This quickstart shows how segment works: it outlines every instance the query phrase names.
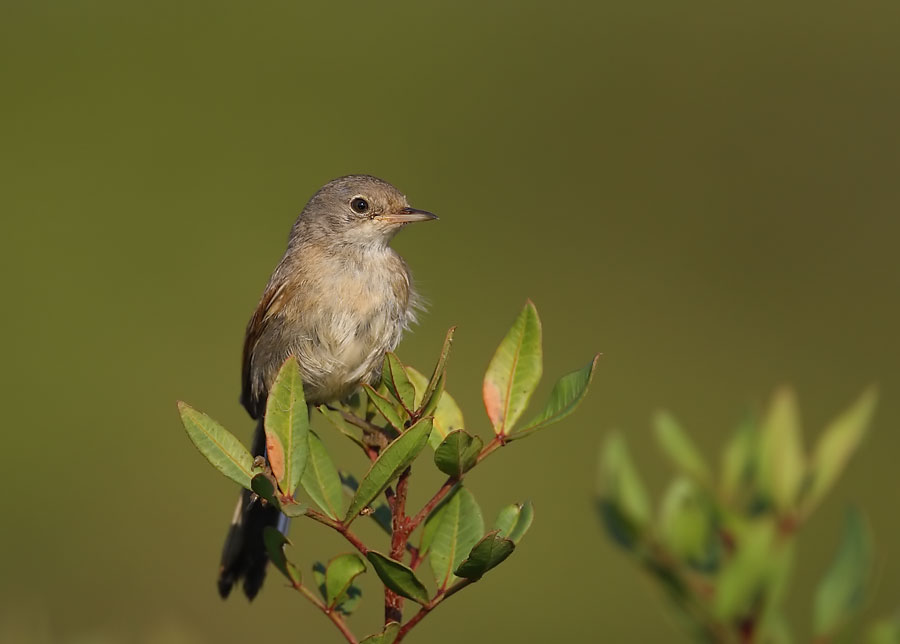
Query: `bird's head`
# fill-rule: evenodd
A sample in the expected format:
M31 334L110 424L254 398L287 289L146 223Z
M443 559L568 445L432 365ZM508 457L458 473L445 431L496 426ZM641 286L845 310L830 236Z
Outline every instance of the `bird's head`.
M347 244L357 244L363 246L386 245L399 230L409 223L438 219L430 212L410 207L405 196L390 183L369 175L349 175L332 180L321 188L310 200L298 219L294 233L327 238L334 243Z

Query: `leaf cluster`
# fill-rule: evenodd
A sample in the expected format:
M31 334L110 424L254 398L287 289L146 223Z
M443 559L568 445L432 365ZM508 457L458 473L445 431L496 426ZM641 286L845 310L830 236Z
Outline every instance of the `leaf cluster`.
M676 473L655 510L621 434L612 434L601 454L598 511L610 538L629 553L663 590L683 626L700 641L789 643L795 640L782 610L795 559L797 533L831 490L867 432L876 405L876 391L871 387L823 430L811 452L805 449L796 398L789 387L777 390L761 419L750 418L741 424L723 450L718 475L672 415L661 411L654 419L656 440ZM811 611L812 629L817 642L835 641L853 625L863 601L872 566L871 536L861 513L851 507L846 516L843 535L837 554L818 586ZM900 633L900 622L890 621L873 627L871 642L900 642L883 634Z
M264 420L266 457L254 457L230 432L207 416L183 403L178 405L187 434L206 459L228 478L255 493L259 502L273 505L290 517L306 517L339 532L355 550L312 565L312 588L305 586L302 573L284 552L289 540L273 528L266 529L265 540L270 560L289 583L327 616L349 642L358 642L343 619L354 611L363 596L354 580L371 567L385 588L385 621L380 631L360 641L385 644L401 641L410 629L447 598L479 580L511 555L534 520L530 501L504 507L488 531L478 502L464 483L465 477L499 447L547 428L572 413L585 396L597 363L597 355L584 367L559 379L543 407L526 423L519 422L542 376L542 330L535 306L529 301L501 342L489 364L482 386L484 405L494 433L489 441L467 430L461 409L446 388L446 368L455 329L449 330L430 378L404 363L393 353L386 354L379 386L366 385L347 403L315 407L315 413L359 448L368 468L359 478L338 468L320 437L311 429L298 364L293 356L283 364L269 392ZM429 446L434 466L448 478L419 512L407 513L406 502L412 466ZM375 520L390 537L386 547L362 542L351 529L360 516ZM404 599L419 604L418 612L404 622L402 611ZM424 583L417 569L427 560L433 583Z

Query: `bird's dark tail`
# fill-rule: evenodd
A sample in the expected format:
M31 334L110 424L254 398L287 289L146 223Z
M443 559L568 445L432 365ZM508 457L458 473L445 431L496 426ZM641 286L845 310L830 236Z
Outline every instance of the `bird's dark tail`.
M242 490L226 539L221 560L218 588L220 594L224 599L229 595L234 585L243 577L243 591L250 600L256 596L264 581L268 557L263 539L263 531L268 526L276 526L282 533L287 534L289 519L276 508L269 505L265 505L248 490ZM253 438L252 452L254 456L265 455L265 436L261 417Z

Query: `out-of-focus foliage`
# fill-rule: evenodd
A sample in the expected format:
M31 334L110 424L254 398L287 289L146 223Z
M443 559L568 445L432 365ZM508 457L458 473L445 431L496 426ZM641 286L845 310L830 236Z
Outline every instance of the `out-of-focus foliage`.
M672 463L676 476L667 489L654 516L647 493L621 435L611 436L601 454L598 508L607 532L666 593L685 628L699 641L780 644L793 641L791 628L783 609L797 553L796 536L835 481L865 435L875 408L876 391L870 388L822 432L810 456L806 454L795 396L790 388L778 389L761 421L749 421L740 426L723 451L719 477L674 418L664 411L656 416L656 434L660 448ZM819 642L830 642L846 635L863 603L872 569L872 544L867 524L858 510L848 510L840 546L811 603L812 631ZM895 620L873 626L869 641L898 642Z

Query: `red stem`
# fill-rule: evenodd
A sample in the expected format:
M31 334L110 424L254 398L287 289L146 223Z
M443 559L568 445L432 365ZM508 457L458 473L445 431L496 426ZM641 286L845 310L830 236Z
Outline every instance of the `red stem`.
M407 492L411 470L408 466L401 474L398 480L395 492L388 497L392 512L392 523L391 558L397 561L402 561L406 548L409 531L407 527L408 521L405 511ZM402 616L403 598L385 586L385 625L392 621L401 622Z
M440 592L431 600L427 603L404 625L401 628L396 639L394 640L395 644L401 641L409 631L415 626L440 603L475 581L469 579L463 579L457 583L445 592Z
M311 508L306 510L305 515L312 519L321 523L337 531L361 553L365 556L369 550L363 542L350 531L349 527L342 522L333 519Z
M431 512L459 481L458 477L450 476L442 486L426 504L407 524L408 529L406 537L413 532L427 517Z
M358 641L340 615L335 611L330 609L308 589L300 584L294 584L293 587L305 597L327 616L340 631L349 644L358 644Z

